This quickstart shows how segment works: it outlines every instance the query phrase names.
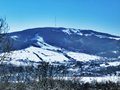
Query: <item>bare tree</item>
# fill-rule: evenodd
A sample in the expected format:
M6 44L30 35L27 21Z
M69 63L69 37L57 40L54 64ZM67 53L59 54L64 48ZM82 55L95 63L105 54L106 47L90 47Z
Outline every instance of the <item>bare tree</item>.
M12 44L9 37L8 37L7 33L9 29L9 27L6 21L6 19L0 18L0 53L3 53L4 51L4 54L1 54L0 57L0 61L6 60L4 59L7 58L8 54L8 51L9 53L12 47Z
M0 74L0 78L5 79L1 81L6 81L4 82L8 81L9 77L8 72L9 74L9 67L8 69L7 65L4 65L4 61L6 60L10 60L10 51L12 47L12 44L9 37L7 33L9 29L9 27L6 21L6 19L0 18L0 65L3 67L0 67L0 71L1 73ZM2 73L1 71L2 70Z
M1 34L5 33L3 34L7 33L7 32L9 29L9 27L6 21L6 19L0 18L0 34Z

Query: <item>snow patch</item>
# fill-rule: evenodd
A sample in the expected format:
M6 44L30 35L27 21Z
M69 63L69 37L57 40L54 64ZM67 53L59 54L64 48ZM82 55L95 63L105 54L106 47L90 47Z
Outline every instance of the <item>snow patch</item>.
M62 30L63 32L69 34L67 35L75 34L79 35L83 35L80 31L79 29L71 29L73 28L69 29Z
M116 66L120 65L120 62L119 61L116 61L112 62L107 62L107 64L102 64L99 66L103 67Z
M111 51L116 54L119 52L117 51Z
M15 40L19 38L18 36L15 35L13 36L10 37Z
M45 49L54 50L62 50L60 48L47 44L41 36L37 35L36 34L35 38L31 39L33 40L37 40L36 45L41 46L41 48Z
M100 38L107 38L116 40L120 40L119 36L118 38L116 37L117 38L113 37L109 37L102 35L94 35Z
M63 32L69 35L71 35L72 34L69 29L64 29L66 30L62 30Z

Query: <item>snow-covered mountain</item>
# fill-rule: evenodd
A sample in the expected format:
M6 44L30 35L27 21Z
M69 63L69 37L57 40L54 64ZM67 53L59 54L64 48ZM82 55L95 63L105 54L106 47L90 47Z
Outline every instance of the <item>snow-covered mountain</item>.
M107 74L112 72L116 72L120 70L119 68L120 64L120 37L104 33L97 32L92 30L84 30L68 28L59 28L48 27L44 28L37 28L29 29L22 31L10 33L8 35L11 39L13 42L13 46L10 57L11 57L10 61L8 62L17 65L28 65L32 63L38 63L44 61L54 65L61 65L61 64L66 66L69 73L73 72L77 75L83 74L84 75L101 75L101 73ZM111 65L114 69L114 71L110 69ZM105 68L107 68L106 72ZM110 72L107 71L109 70Z
M67 28L33 28L35 29L30 29L18 32L12 33L9 34L14 41L14 47L12 47L16 50L19 50L27 48L31 46L38 47L47 46L47 44L48 44L54 47L58 47L69 51L80 52L88 54L92 54L101 56L110 57L118 57L119 53L120 45L120 37L118 36L114 36L109 34L97 32L90 30L71 29Z

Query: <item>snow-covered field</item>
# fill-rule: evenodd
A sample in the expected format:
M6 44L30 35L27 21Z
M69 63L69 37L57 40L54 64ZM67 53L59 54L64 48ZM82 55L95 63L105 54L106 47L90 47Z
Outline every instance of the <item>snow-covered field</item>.
M120 82L120 77L116 76L105 76L103 77L81 77L81 81L86 82L92 82L90 83L95 82L108 82L109 81L113 82L117 83L115 82Z
M114 76L110 76L96 77L60 77L62 78L58 77L60 79L70 80L77 81L78 81L82 83L87 83L87 82L91 83L98 82L100 83L101 81L103 83L111 81L112 82L116 82L114 83L120 82L120 77L118 76L116 76L112 75ZM57 79L56 77L55 79Z
M21 63L16 61L21 60L28 60L38 62L45 61L50 63L53 62L58 62L63 63L67 61L68 61L70 60L66 57L65 57L63 53L60 53L52 50L53 48L53 46L51 50L47 50L49 49L48 48L50 49L50 47L47 48L47 47L39 48L33 46L29 47L23 50L19 50L13 51L10 57L12 58L12 61L9 61L13 64L21 65ZM98 56L81 53L73 52L67 52L67 55L72 58L78 61L83 61L96 60L101 58Z
M68 52L67 55L73 58L78 61L83 61L96 60L100 59L101 57L93 55L91 55L83 53L72 52Z
M115 61L113 62L107 62L107 66L106 64L102 64L99 66L104 67L112 66L116 66L120 65L120 61Z

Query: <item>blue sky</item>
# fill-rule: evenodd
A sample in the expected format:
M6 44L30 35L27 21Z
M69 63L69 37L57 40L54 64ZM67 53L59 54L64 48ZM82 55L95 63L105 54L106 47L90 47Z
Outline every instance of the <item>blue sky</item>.
M85 29L91 29L102 32L106 32L111 34L120 35L120 0L0 0L0 17L6 17L8 23L11 29L10 28L10 32L17 31L29 28L40 27L54 27L55 25L55 16L56 18L56 26L59 27L63 27Z

